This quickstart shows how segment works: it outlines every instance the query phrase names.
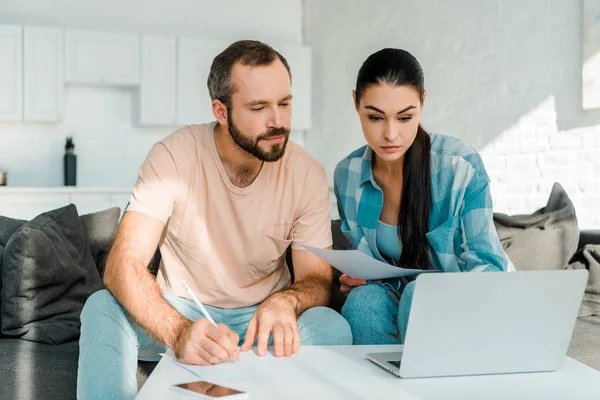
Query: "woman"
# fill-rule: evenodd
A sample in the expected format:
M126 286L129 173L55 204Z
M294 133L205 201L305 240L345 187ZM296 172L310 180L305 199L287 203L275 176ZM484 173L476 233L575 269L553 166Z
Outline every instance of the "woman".
M493 224L492 204L489 187L489 180L480 157L474 149L456 138L428 133L419 125L426 96L423 72L417 60L409 52L398 49L384 49L369 56L359 71L353 97L367 145L353 152L338 164L335 171L335 189L343 232L358 250L381 261L405 268L445 271L504 271L514 269L502 248ZM355 344L392 344L404 341L415 281L401 279L367 282L344 275L340 279L342 291L348 296L341 313L351 325Z

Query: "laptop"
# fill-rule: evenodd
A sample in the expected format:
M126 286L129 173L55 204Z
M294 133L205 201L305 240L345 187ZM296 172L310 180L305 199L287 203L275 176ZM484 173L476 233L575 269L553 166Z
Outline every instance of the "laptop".
M401 378L414 378L553 371L562 369L588 278L588 270L560 270L554 271L432 273L419 275L416 280L415 288L403 351L392 353L369 353L366 358Z

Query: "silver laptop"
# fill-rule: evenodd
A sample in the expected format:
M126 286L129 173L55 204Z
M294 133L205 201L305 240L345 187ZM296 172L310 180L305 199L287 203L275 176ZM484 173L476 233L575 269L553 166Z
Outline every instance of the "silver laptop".
M588 278L588 270L570 270L564 271L482 272L421 274L417 278L403 353L378 353L366 354L369 360L398 376L408 378L555 371L562 368Z

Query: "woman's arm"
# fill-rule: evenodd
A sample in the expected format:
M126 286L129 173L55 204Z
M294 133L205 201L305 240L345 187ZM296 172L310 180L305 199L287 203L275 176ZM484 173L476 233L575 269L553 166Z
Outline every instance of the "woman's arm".
M460 226L463 238L462 253L458 256L464 262L463 271L500 271L515 270L503 249L497 234L493 221L493 207L489 184L489 179L485 171L481 158L477 156L478 163L474 166L476 170L466 189L465 195L459 212Z
M338 212L341 222L341 228L342 232L352 244L354 248L356 248L356 244L352 237L344 233L349 232L349 228L342 203L343 201L339 192L339 181L341 178L339 170L336 168L334 175L334 194L335 194ZM340 291L346 296L356 287L365 284L366 280L352 278L344 273L339 279L340 283Z

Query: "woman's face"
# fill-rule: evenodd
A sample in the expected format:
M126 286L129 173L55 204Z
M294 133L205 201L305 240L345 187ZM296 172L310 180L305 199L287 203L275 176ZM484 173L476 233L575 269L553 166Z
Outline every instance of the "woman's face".
M376 84L368 87L361 96L360 103L356 107L362 127L363 133L368 144L381 159L388 162L400 160L413 143L417 133L423 107L418 91L413 86L396 86L385 84ZM353 97L356 98L356 94L353 90ZM422 98L425 100L426 92Z

